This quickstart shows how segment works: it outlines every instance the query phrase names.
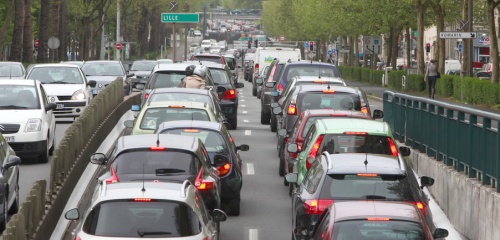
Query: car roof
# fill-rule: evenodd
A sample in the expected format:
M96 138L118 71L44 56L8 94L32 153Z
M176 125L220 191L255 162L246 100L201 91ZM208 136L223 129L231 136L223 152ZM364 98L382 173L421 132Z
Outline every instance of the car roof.
M31 86L35 86L35 82L39 80L26 79L17 77L18 78L7 79L3 79L0 81L0 85L14 85Z
M340 202L342 201L334 203L329 207L335 222L346 220L362 219L369 217L384 217L403 220L422 222L417 208L412 203L396 202L372 201L348 201Z
M200 65L200 63L205 66L209 68L225 69L227 65L225 64L218 63L209 61L190 60L185 62L186 63L191 63L193 65Z
M302 112L303 118L309 117L320 116L332 116L330 115L341 117L345 117L371 119L369 120L373 119L368 115L362 112L358 111L345 110L325 109L307 109Z
M75 68L79 69L80 67L74 64L64 63L43 63L41 64L37 64L32 67L32 69L36 68L53 67L60 67L58 68L66 67Z
M324 132L322 133L333 133L356 132L366 132L369 134L383 135L392 134L389 125L385 122L375 121L370 119L350 118L328 118L326 119L318 119L315 124L317 128L322 128Z
M199 139L191 136L181 136L173 138L171 136L164 134L139 134L135 135L128 135L120 137L117 141L117 153L127 149L137 149L148 148L154 146L162 146L168 149L170 148L181 149L193 152L196 152L199 147ZM159 144L156 142L159 141Z
M170 121L164 122L159 125L157 129L158 132L165 129L178 128L198 128L207 129L219 132L222 128L222 124L218 122L213 122L196 120L188 121L180 120L176 120L178 121Z
M185 71L188 66L192 65L193 64L181 63L159 63L154 67L153 72L162 71Z
M184 88L156 88L151 92L151 96L152 94L161 93L186 93L204 95L210 95L210 90L206 89L185 88Z
M334 154L328 154L331 162L328 169L327 174L349 174L368 173L392 175L405 175L405 166L400 160L398 156L386 155L378 154L356 153L338 153Z
M312 85L302 85L294 86L294 88L300 92L297 94L307 94L307 92L319 91L326 90L329 86L331 90L342 92L353 93L358 93L359 89L358 88L349 86L333 85L328 86L328 84L324 84L318 85L310 84Z
M206 103L197 102L189 101L156 101L154 102L148 102L147 108L162 107L179 106L183 106L186 108L203 109L207 109L211 106Z
M121 182L102 185L100 189L101 195L100 193L97 199L99 199L93 203L94 205L100 202L112 200L142 198L146 198L178 201L183 202L188 202L190 198L183 195L185 192L183 183L173 181L171 182L166 181L156 182L147 182L136 181L134 182ZM191 194L192 190L187 192L187 196ZM189 188L191 186L185 186Z

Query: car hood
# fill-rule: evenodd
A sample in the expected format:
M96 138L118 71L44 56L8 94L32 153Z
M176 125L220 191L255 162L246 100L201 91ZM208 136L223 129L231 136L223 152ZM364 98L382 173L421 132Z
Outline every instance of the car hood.
M115 80L116 78L121 77L123 78L125 76L119 75L121 76L87 76L87 81L93 80L97 82L98 83L109 83Z
M84 84L44 84L43 86L48 96L70 96L75 92L82 89L83 85Z
M2 109L4 110L0 110L0 121L0 125L3 124L26 124L28 119L31 118L39 118L43 115L41 113L42 109L29 109L24 110L20 109Z
M142 76L140 77L149 76L151 72L151 71L133 71L129 72L132 73L136 76Z

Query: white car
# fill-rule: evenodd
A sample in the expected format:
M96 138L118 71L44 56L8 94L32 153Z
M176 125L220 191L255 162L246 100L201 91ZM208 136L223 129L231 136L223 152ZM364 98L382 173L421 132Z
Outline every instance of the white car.
M195 37L201 37L202 35L201 31L197 30L196 29L193 33Z
M56 107L56 103L52 103L47 100L47 94L40 81L28 79L19 79L0 80L0 131L6 140L19 157L26 158L35 158L41 163L45 163L49 161L49 156L53 151L55 147L55 117L53 111Z
M205 39L204 41L203 39L200 45L203 50L208 50L212 45L212 41L208 39Z
M44 97L51 103L55 103L56 107L54 113L56 117L75 118L79 116L93 98L91 91L91 88L96 86L96 81L92 80L88 81L82 71L78 66L70 64L38 64L32 67L26 78L31 79L39 80L44 86L46 93Z

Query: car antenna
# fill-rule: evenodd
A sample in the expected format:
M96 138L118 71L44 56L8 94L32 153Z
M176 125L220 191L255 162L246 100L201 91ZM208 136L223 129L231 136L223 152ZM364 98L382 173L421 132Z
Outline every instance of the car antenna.
M145 181L144 177L145 173L144 175L145 170L143 169L145 169L144 164L145 163L142 164L143 166L142 181L142 185L143 183L141 191L144 192L146 191L145 186Z
M9 66L9 79L12 79L12 63L10 63Z
M367 157L368 153L365 153L365 162L364 160L365 167L366 169L368 162Z

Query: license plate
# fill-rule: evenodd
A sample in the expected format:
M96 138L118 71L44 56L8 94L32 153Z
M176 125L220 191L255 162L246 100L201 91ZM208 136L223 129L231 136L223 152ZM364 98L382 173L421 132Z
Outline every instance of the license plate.
M56 107L56 109L64 109L64 104L57 104Z
M97 94L102 90L92 90L92 94Z
M14 142L15 140L15 136L4 136L4 137L7 143L8 142Z

